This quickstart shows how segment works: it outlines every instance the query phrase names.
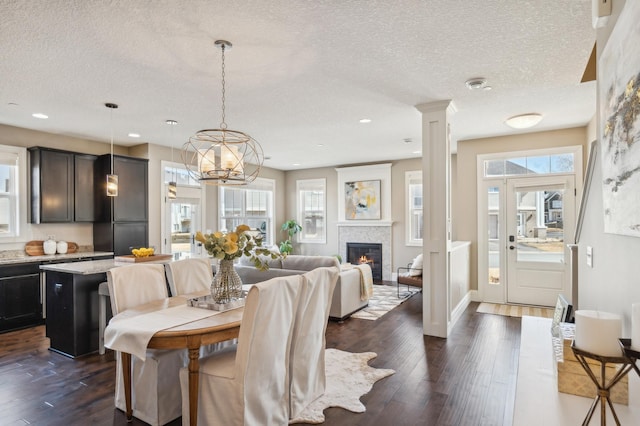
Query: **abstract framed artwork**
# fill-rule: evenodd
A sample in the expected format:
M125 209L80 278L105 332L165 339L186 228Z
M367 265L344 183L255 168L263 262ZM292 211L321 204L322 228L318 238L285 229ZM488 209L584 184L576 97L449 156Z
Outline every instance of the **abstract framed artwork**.
M359 181L345 182L345 219L350 220L379 220L381 216L380 194L381 180L368 180L366 181Z
M637 42L640 37L640 27L637 23L640 19L640 1L627 1L624 8L600 58L599 69L600 91L600 134L603 188L604 232L609 233L640 237L640 199L637 195L640 191L640 46Z

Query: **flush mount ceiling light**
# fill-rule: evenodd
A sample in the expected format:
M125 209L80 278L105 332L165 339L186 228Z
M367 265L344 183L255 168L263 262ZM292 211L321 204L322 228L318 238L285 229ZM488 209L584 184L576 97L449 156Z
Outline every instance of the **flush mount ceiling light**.
M542 119L542 115L538 113L528 113L514 116L507 119L504 123L509 126L516 129L524 129L532 127L538 124Z
M363 118L358 121L363 124L371 123L372 120L367 118Z
M488 85L487 82L486 78L480 77L476 77L478 78L472 78L466 81L465 84L468 89L473 90L491 90L491 86Z
M264 160L264 156L262 148L257 141L244 132L228 129L225 120L225 51L233 47L230 42L223 40L217 40L214 44L222 50L222 118L219 128L200 130L184 144L182 152L182 159L190 175L194 178L207 184L218 185L244 185L254 181L257 177Z
M48 115L41 113L35 113L31 115L35 118L44 119L48 119Z

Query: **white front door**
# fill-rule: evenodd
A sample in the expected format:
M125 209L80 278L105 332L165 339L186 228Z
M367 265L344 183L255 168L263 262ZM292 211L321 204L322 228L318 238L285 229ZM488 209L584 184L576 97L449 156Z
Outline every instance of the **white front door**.
M507 282L507 302L533 305L554 306L559 294L570 294L568 255L567 243L573 240L575 209L575 189L574 176L570 175L517 178L506 179L506 222L505 243Z

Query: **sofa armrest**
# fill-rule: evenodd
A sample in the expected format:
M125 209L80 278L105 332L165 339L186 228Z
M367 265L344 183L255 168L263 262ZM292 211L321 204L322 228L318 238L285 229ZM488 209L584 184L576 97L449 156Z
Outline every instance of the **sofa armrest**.
M359 269L353 269L341 270L332 298L329 316L333 319L337 319L341 320L347 318L353 313L363 308L368 305L368 300L361 300L361 287L360 283L361 275Z

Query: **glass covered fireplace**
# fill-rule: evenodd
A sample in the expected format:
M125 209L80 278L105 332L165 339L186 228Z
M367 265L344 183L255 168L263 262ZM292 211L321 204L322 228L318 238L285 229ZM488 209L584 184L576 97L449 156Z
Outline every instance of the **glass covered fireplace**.
M347 242L347 257L346 261L354 265L366 263L371 267L374 282L382 282L382 244L376 243L355 243Z

